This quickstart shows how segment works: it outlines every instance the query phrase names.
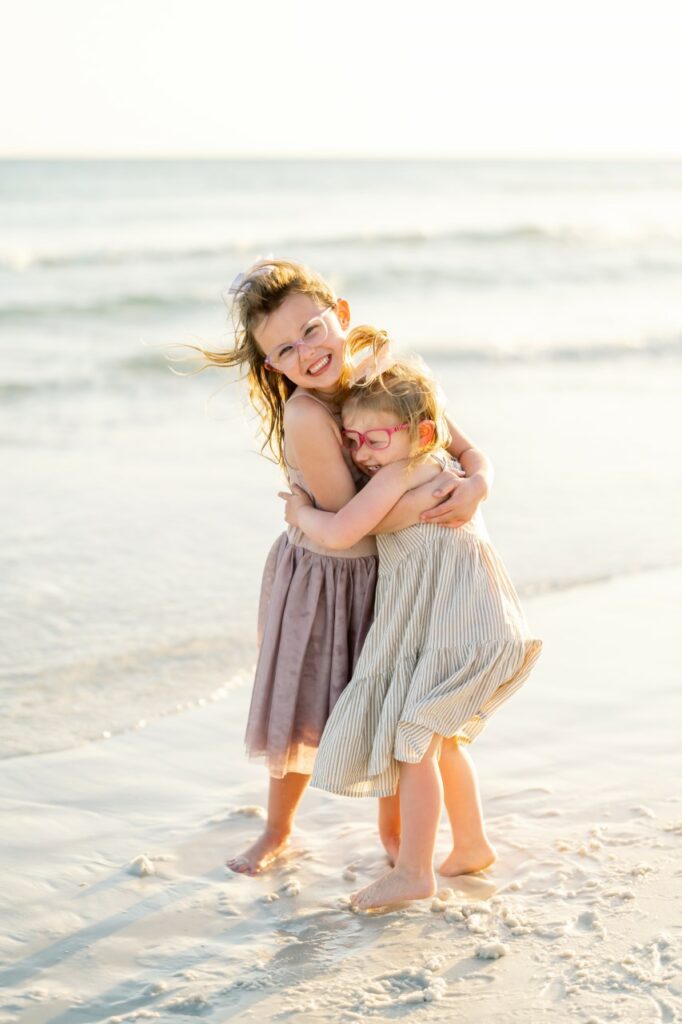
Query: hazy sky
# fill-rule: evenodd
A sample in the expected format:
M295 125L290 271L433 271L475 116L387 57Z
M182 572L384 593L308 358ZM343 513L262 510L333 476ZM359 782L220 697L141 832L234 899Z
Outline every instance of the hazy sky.
M420 0L404 7L396 0L345 0L341 3L298 0L22 0L5 6L0 52L0 155L277 155L682 157L679 99L682 94L682 3L659 0L637 3L608 0L471 0L467 3Z

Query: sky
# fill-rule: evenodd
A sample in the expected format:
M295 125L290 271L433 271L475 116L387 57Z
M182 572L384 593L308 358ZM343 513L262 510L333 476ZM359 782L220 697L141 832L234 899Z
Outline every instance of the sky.
M398 0L346 0L342 3L296 0L23 0L5 7L0 52L0 156L289 156L516 158L682 158L679 99L682 94L682 3L666 0L632 3L609 0L519 0L419 1L403 7Z

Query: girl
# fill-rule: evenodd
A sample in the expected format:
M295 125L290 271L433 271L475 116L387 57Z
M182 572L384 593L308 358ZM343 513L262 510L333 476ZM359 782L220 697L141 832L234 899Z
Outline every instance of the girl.
M375 539L365 536L333 550L315 543L293 527L274 544L265 565L259 612L259 654L246 733L248 755L265 761L271 774L266 823L262 836L227 864L236 871L254 875L268 866L286 848L297 807L309 780L319 740L330 711L351 676L372 617L376 570ZM320 276L299 263L275 259L259 261L232 284L235 347L223 354L198 349L210 365L245 367L251 400L261 418L265 446L269 446L291 483L304 489L318 507L335 512L352 499L363 476L343 448L337 397L341 378L349 370L346 334L350 321L349 307ZM376 529L396 529L419 520L420 513L453 526L468 521L488 491L490 468L486 458L454 426L452 448L467 475L449 474L407 495ZM389 852L397 848L399 826L396 800L383 802L379 831ZM434 508L439 497L454 490L453 497Z
M524 683L542 644L530 636L513 587L478 514L460 530L443 530L425 523L378 536L379 580L375 618L351 681L342 694L325 728L313 775L312 785L347 796L392 796L398 787L403 830L396 863L389 873L350 897L356 908L369 909L433 895L436 889L433 854L443 795L437 761L441 757L456 846L440 871L450 874L481 869L494 857L484 831L473 770L458 744L472 742L491 713ZM403 360L352 389L342 409L344 441L358 467L370 480L360 493L337 513L316 509L300 487L285 495L287 523L330 550L351 546L371 532L408 490L430 482L449 461L447 426L435 384L418 364ZM457 847L457 830L466 821L465 848ZM385 335L361 328L366 337L385 340Z

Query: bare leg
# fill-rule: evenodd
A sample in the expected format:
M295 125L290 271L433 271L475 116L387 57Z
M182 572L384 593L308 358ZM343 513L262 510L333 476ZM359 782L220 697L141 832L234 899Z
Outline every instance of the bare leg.
M267 821L263 832L255 842L240 854L226 862L227 866L236 872L251 875L258 874L270 865L288 845L295 814L311 776L292 772L279 779L270 777Z
M365 910L394 905L405 901L430 897L436 892L436 881L433 870L433 854L442 805L442 786L437 764L440 737L434 736L427 752L419 764L400 763L400 809L403 826L399 852L395 867L377 881L352 894L351 903L359 909Z
M496 858L496 852L486 836L476 774L472 759L465 746L458 743L456 739L443 740L439 764L444 790L444 800L452 831L453 849L438 870L441 875L452 876L479 871L491 865Z
M378 812L378 828L381 840L391 865L394 866L397 859L400 843L401 822L400 813L400 802L399 791L394 796L380 798Z

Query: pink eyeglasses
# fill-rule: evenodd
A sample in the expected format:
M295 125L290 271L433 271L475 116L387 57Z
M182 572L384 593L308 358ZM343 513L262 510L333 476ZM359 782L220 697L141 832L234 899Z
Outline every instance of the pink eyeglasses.
M280 373L284 373L295 365L298 357L298 350L302 345L311 348L323 345L328 335L328 325L324 318L327 312L334 307L328 306L304 325L302 335L299 339L282 344L273 350L264 360L265 366L269 369Z
M407 422L391 428L372 428L364 433L358 431L342 429L344 446L352 453L358 452L365 443L370 450L381 450L389 447L393 433L410 428Z

